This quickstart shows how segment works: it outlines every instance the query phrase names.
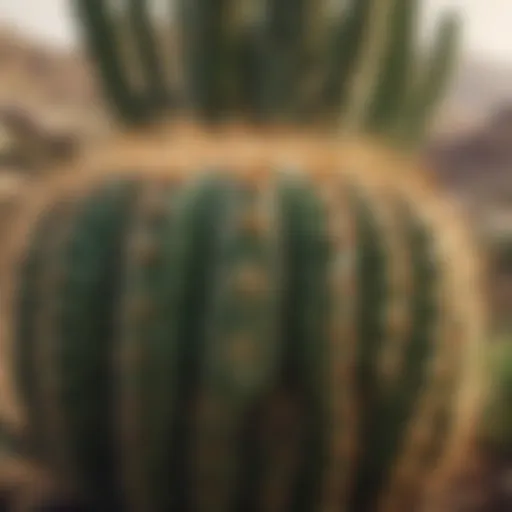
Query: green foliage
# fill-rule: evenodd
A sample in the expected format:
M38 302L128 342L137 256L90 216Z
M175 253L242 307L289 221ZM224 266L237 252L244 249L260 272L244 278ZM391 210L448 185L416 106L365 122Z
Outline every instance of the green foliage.
M165 74L162 68L162 63L159 57L158 48L159 41L153 31L147 2L142 2L139 0L130 0L128 8L128 14L129 22L134 34L136 35L135 39L141 62L145 67L145 74L149 79L148 95L154 102L156 108L160 108L166 105L170 95L166 88L166 81Z
M107 99L121 119L131 123L138 123L147 118L148 112L145 98L138 95L130 89L129 82L125 72L114 36L112 28L113 21L107 8L107 2L100 0L75 1L76 11L82 22L84 38L90 54L96 64Z
M439 28L435 47L429 60L423 67L418 70L419 77L405 93L408 99L403 106L403 110L394 121L399 128L400 134L404 140L413 142L422 140L429 127L429 123L438 104L442 99L455 65L458 53L459 20L453 16L448 15L443 18Z
M103 178L96 184L81 187L79 196L64 192L46 207L32 229L18 275L14 357L16 382L28 415L28 443L34 455L87 493L99 510L163 511L172 509L211 512L259 504L264 511L371 510L386 496L395 511L411 511L422 485L442 458L458 418L452 401L465 382L459 362L466 348L465 337L453 344L443 322L454 320L462 304L442 305L453 263L437 251L440 233L413 202L396 193L381 194L363 181L340 175L322 184L304 176L278 173L265 177L236 178L217 173L186 181L157 180L141 175ZM418 469L404 483L392 470L410 464ZM427 397L431 408L421 411Z
M359 130L416 140L422 137L434 109L444 94L453 66L458 31L453 19L443 21L434 51L427 65L416 47L416 23L418 0L351 0L342 12L330 13L320 0L281 1L199 0L177 0L176 21L173 26L170 20L156 21L147 14L149 2L123 0L121 11L108 10L109 2L100 0L76 0L78 18L110 99L125 122L134 123L157 117L176 106L176 93L166 89L163 69L171 64L159 58L156 48L161 42L162 32L172 30L177 34L184 74L184 89L178 95L186 99L187 107L203 119L216 120L235 115L252 121L335 124L345 124L345 114L349 111L349 124ZM122 62L119 45L112 35L126 15L130 21L129 38L136 44L143 75L147 78L146 87L137 93L129 83L127 65Z
M489 348L489 356L486 367L488 378L488 399L484 417L482 433L485 441L501 451L512 453L512 415L510 405L512 398L512 338L510 333L504 333L499 339L493 340Z

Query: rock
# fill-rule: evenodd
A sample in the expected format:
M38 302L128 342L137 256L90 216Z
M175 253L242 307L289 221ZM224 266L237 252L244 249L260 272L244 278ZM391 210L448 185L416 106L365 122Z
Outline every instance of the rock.
M64 134L60 134L49 137L47 141L48 145L49 156L52 161L61 161L70 159L77 154L80 145L78 136L72 133L66 133Z
M0 205L3 205L11 203L19 197L26 183L26 178L17 172L1 170L0 173Z

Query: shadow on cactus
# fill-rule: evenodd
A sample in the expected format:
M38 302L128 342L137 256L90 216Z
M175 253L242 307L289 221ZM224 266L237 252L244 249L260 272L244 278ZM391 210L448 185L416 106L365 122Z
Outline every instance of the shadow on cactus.
M186 102L178 107L177 85L169 88L161 55L165 22L150 23L150 2L121 2L123 10L110 10L110 2L76 1L80 20L113 107L130 128L90 151L65 172L42 184L28 199L4 269L7 361L5 376L17 391L5 419L24 436L24 450L51 470L57 480L91 501L93 510L224 512L228 510L298 512L333 510L410 512L443 486L463 461L464 449L473 437L480 403L480 352L484 326L479 261L463 218L427 179L414 157L372 137L377 130L395 134L425 125L443 72L409 84L414 8L400 1L355 2L336 19L323 12L324 1L270 2L262 12L255 2L179 2L183 75L170 82L182 85ZM448 28L432 69L446 69L453 31ZM339 112L347 134L333 126L333 112ZM386 59L375 59L375 49L385 51Z

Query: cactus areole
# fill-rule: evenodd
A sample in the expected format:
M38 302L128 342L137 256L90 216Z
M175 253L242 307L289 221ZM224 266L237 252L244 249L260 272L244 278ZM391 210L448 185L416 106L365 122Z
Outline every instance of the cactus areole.
M293 100L284 116L286 92L295 93L280 80L304 76L303 55L294 53L313 31L305 23L328 23L304 0L301 9L279 12L285 2L270 1L267 15L241 29L242 14L225 18L233 2L188 2L183 24L187 68L203 98L229 97L221 84L239 82L242 61L227 70L218 71L238 51L263 51L256 78L267 81L248 99L266 98L267 111L258 102L246 112L275 114L279 122L255 120L242 109L236 115L241 121L211 126L208 105L227 113L224 103L191 101L200 110L194 121L171 119L174 107L159 70L157 31L149 20L149 2L128 2L121 18L132 20L131 41L142 53L151 94L136 95L126 85L126 73L112 40L117 25L107 18L107 1L78 2L82 23L112 101L132 127L87 153L71 168L35 188L21 216L4 269L4 381L12 406L3 415L23 433L25 450L91 504L92 510L223 512L233 511L322 512L415 511L426 494L439 490L460 465L474 429L480 405L479 362L484 323L478 259L463 218L424 176L413 156L367 137L359 107L352 112L359 131L344 135L325 129L327 123L303 124L294 118ZM358 2L344 17L347 28L334 30L338 38L356 43L360 34L377 2ZM411 126L398 121L403 108L377 108L382 126ZM330 95L311 98L339 103L340 86L327 72ZM387 2L397 13L405 16L401 2ZM165 110L167 121L147 124ZM385 87L376 83L372 90L383 98Z

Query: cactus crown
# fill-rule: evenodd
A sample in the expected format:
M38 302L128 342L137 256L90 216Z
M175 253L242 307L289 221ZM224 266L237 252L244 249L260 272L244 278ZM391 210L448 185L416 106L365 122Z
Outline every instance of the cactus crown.
M132 0L113 2L101 0L75 0L76 11L90 54L95 60L108 98L118 115L126 124L137 124L174 113L183 105L202 120L217 121L236 116L250 122L334 125L341 124L356 130L415 140L421 139L434 108L442 97L452 68L457 45L458 23L453 15L447 14L441 22L435 48L427 59L415 47L418 0L358 0L330 2L319 0L176 0L166 14L161 2Z

